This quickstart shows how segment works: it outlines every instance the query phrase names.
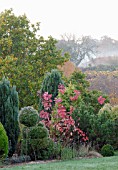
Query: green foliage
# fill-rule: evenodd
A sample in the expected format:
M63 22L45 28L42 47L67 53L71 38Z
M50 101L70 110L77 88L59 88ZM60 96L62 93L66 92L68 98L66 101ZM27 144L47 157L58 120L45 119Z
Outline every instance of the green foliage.
M107 139L108 142L106 143L111 144L116 150L118 147L118 129L117 131L118 127L118 116L117 112L118 108L117 105L112 107L110 104L105 104L103 108L102 107L98 114L98 116L99 114L101 118L106 117L106 119L104 123L104 124L108 124L108 127L105 129L109 129L109 133L110 133L108 137L107 136L108 141Z
M55 154L54 146L54 142L48 137L43 137L45 138L32 139L28 138L30 139L23 139L22 144L22 153L26 155L28 155L32 158L30 159L33 160L39 159L37 160L49 159L54 158Z
M77 150L74 149L70 147L71 148L67 147L63 147L65 148L62 148L61 153L61 160L70 160L77 157L78 155L78 154Z
M8 137L9 143L9 157L10 155L11 157L15 150L18 138L19 132L18 116L19 110L19 103L18 94L15 87L14 86L12 87L10 86L10 82L6 79L4 77L0 83L0 120L4 127L6 131Z
M91 125L92 127L91 122L92 117L93 119L94 113L94 109L90 104L86 105L84 101L81 101L74 111L73 112L72 116L75 121L75 124L78 125L78 122L80 126L83 131L86 132L87 136L88 136L90 141L91 141L90 134L91 136ZM75 135L75 138L77 141L76 137Z
M72 149L67 147L64 147L61 151L61 159L64 160L68 160L72 159L73 153L72 154Z
M34 127L25 128L23 131L23 135L22 148L22 153L26 155L29 155L30 156L32 160L40 159L42 157L39 157L41 151L46 149L48 145L48 141L49 139L47 135L48 133L47 134L47 129L44 128L39 126L38 128L38 126L34 126ZM41 132L44 132L44 134L42 133L42 135L40 138L40 132Z
M91 139L92 137L94 141L94 145L97 145L98 146L97 150L98 149L102 148L104 144L110 144L116 148L118 147L117 139L118 137L117 129L117 125L112 116L112 110L110 105L109 104L106 104L102 107L104 108L101 108L99 112L96 116L95 115L91 121L91 130L92 128Z
M27 107L25 107L20 110L19 120L21 124L23 124L28 127L35 126L36 125L38 121L38 116L39 118L38 113L38 111L33 108L34 107L29 106Z
M25 15L17 16L14 14L12 9L8 9L10 10L5 10L4 12L0 13L0 74L0 79L4 75L9 78L11 84L15 84L17 86L17 90L19 94L20 106L20 108L25 106L32 105L36 107L38 106L38 100L36 94L38 90L39 89L44 76L45 72L51 71L51 69L53 69L57 68L57 65L63 65L63 64L68 58L68 56L62 57L61 55L61 51L56 49L56 43L57 41L51 37L50 37L46 40L41 36L38 35L39 28L40 24L36 23L35 25L31 23Z
M58 98L61 98L62 100L62 102L61 102L63 106L65 106L68 112L69 110L70 112L70 107L71 105L75 108L78 104L79 106L79 104L81 101L81 95L78 96L77 101L76 99L73 103L70 99L70 97L74 97L75 95L74 89L75 90L76 90L75 85L70 82L68 85L68 87L66 87L66 89L64 93L65 94L59 93Z
M47 140L48 142L48 138L46 137L44 138L38 139L40 138L36 139L31 139L29 140L29 144L32 149L32 152L36 152L40 152L40 150L46 149L48 144ZM30 153L31 155L31 152ZM37 153L37 154L38 154L39 153Z
M44 125L42 122L37 122L39 121L38 116L38 112L33 107L29 107L29 106L22 109L21 109L19 118L20 122L21 123L26 126L22 129L22 137L23 137L21 149L22 150L22 154L29 155L31 158L31 160L42 159L47 159L51 158L52 155L53 157L53 141L49 138L49 134L48 130Z
M0 121L0 159L2 159L6 157L7 157L8 153L8 138L6 134L6 132L2 124L1 123Z
M99 111L98 115L99 113L99 115L105 113L103 112L108 112L110 114L108 115L112 117L111 110L112 112L112 106L108 103L106 103Z
M86 79L86 75L80 71L74 71L69 79L69 81L70 81L79 88L77 89L82 91L80 92L83 92L88 86L89 88L89 83Z
M96 113L97 114L99 110L101 107L101 106L98 102L98 100L97 100L100 95L101 95L103 94L99 91L95 90L88 90L89 86L89 82L86 79L86 75L80 71L75 71L71 76L68 81L67 84L67 85L71 82L72 82L77 90L80 90L82 99L84 100L82 101L86 104L84 105L88 105L92 107L93 107L94 111L94 113ZM105 95L102 96L106 98L105 103L109 101L107 96Z
M114 149L111 145L108 144L104 145L101 149L101 154L104 156L113 156L114 154Z
M37 30L39 30L39 23L37 23L37 26L31 25L32 31L30 31L29 27L30 29L29 21L25 15L16 17L10 8L9 10L6 10L0 14L0 24L1 22L0 29L0 40L1 38L0 44L1 48L0 52L0 56L5 57L12 54L13 55L18 58L20 58L24 60L27 54L28 56L32 56L32 53L35 52L36 48L36 44L37 40L35 37ZM29 47L28 45L29 43ZM27 35L29 36L26 36Z
M118 121L118 105L117 105L113 107L112 108L112 116L114 120Z
M28 138L28 134L30 129L26 127L23 127L21 133L22 131L22 135L23 139L24 139Z
M51 138L48 138L47 144L46 148L39 151L38 154L38 159L44 160L49 159L53 159L57 158L57 157L59 154L55 148L55 144L52 140Z
M67 112L69 112L71 107L74 109L72 113L72 118L74 119L76 128L77 127L80 127L82 131L84 131L87 136L89 137L89 141L92 142L92 146L98 144L99 134L98 137L95 128L95 126L99 127L101 125L97 126L97 122L99 124L98 118L98 114L97 116L99 110L103 105L103 104L98 103L98 97L101 96L101 92L97 91L90 91L87 89L88 85L88 83L85 79L85 75L83 73L79 72L74 72L76 73L73 73L72 77L69 78L68 82L66 82L67 87L65 88L64 95L63 93L59 93L57 97L58 98L61 100L61 104L65 107ZM56 105L53 109L52 116L51 116L53 124L58 122L56 115L57 113L57 107ZM72 133L74 137L73 139L74 143L78 145L78 147L81 140L81 137L78 137L78 134L72 132ZM78 99L71 102L70 97L72 98L75 97L75 91L74 93L75 88L77 90L81 90ZM56 131L54 128L50 128L50 133L51 137L54 137L53 134L56 134L56 138L58 137L62 138L62 134L60 137L59 134L61 134L57 132L57 135L56 133ZM106 136L108 136L111 132L112 126L110 127L111 129L110 130L108 129L108 132ZM108 100L106 96L102 96L106 98L105 102L109 101ZM101 141L102 145L104 144L104 141ZM111 120L111 123L107 122L108 124L112 124L113 125ZM105 140L107 141L110 140L109 138ZM108 128L108 127L106 124L107 128ZM66 140L67 139L63 140L66 141ZM56 116L56 120L55 118Z
M111 145L115 148L113 149L118 149L118 105L115 105L117 106L112 107L112 112L111 112L114 123L114 134L113 132L114 135L113 140L114 142L112 143L115 143Z
M69 78L67 86L68 85L69 87L69 82L73 83L74 87L81 92L81 101L80 99L79 103L75 103L74 110L72 114L72 116L75 121L75 125L78 126L78 123L82 131L86 132L87 137L88 135L89 140L93 146L97 147L96 149L103 146L105 141L105 143L108 142L108 143L112 141L111 135L112 131L114 128L114 122L110 118L109 121L107 115L105 116L101 115L103 116L98 115L99 110L101 109L103 105L109 101L107 96L101 94L103 93L100 92L95 90L91 91L88 90L89 84L86 79L85 74L84 74L80 71L77 72L74 72L70 78ZM98 97L102 95L106 100L102 105L98 103ZM80 143L78 137L77 139L77 135L75 135L75 139L76 143ZM107 128L102 128L100 123L104 124L103 127L105 126ZM65 101L67 101L66 97L64 96L62 99ZM105 130L107 129L107 133L105 133Z
M63 146L62 145L59 141L57 142L55 142L53 148L53 154L55 159L61 159L61 151Z
M42 97L40 96L42 96L44 92L49 92L47 93L52 94L52 98L51 98L53 102L52 105L53 107L54 105L54 100L55 98L58 94L58 85L60 84L64 84L63 79L62 81L61 75L59 71L55 69L52 69L54 70L50 70L52 71L48 73L47 72L42 83L40 91L39 100L40 100L39 103L39 110L42 110L43 108L42 101Z
M28 134L30 139L41 139L49 136L47 128L39 126L35 126L31 128L30 129L30 130Z
M38 122L37 126L44 127L44 123L42 122Z
M69 83L68 87L60 86L62 88L59 88L59 93L55 101L56 101L56 103L51 113L51 119L49 123L45 121L44 119L45 124L49 129L51 138L53 138L55 142L60 141L63 143L63 146L73 146L73 142L74 143L78 145L80 143L75 140L75 136L76 136L78 140L86 142L88 139L84 132L79 128L79 124L78 122L75 126L75 122L71 116L73 112L81 102L81 98L80 91L76 90L73 84ZM41 118L48 119L44 117L45 115ZM45 113L44 111L43 115ZM49 127L48 125L49 124Z

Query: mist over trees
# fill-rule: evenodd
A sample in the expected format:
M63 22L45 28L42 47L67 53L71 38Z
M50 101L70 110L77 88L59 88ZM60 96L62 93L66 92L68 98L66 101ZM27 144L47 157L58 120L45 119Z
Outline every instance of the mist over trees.
M61 36L62 38L60 41L59 39L57 45L58 49L62 49L62 54L65 55L63 54L67 52L69 53L71 57L70 59L77 67L87 56L87 58L92 59L95 54L96 54L97 46L96 40L93 39L89 36L83 36L80 38L76 38L76 36L71 34L69 35L65 34Z
M76 66L80 66L80 64L84 61L90 61L91 64L95 65L96 61L95 63L96 58L107 57L108 57L108 59L108 60L112 61L112 65L115 59L117 60L118 52L118 40L115 40L107 36L102 36L100 40L96 39L91 38L93 37L87 36L83 36L79 38L78 39L75 35L69 34L65 34L63 35L62 35L60 40L58 40L57 47L57 48L62 50L62 54L63 56L65 52L68 52L70 55L71 56L70 61L72 61ZM112 59L110 58L109 57L112 57ZM103 60L102 61L103 63Z
M98 52L97 57L103 57L114 56L118 56L118 40L113 39L107 36L103 36L103 38L102 36L99 42L98 40L99 45L98 43L98 48L99 54Z

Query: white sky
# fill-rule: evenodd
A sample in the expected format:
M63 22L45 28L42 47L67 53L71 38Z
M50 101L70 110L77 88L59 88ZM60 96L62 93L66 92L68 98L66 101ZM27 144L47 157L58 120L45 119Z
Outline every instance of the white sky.
M6 9L13 8L13 12L17 15L21 15L25 13L29 20L33 23L37 22L41 22L40 29L40 35L42 35L46 38L50 35L54 37L55 38L59 39L61 34L68 33L74 34L78 37L82 35L90 35L94 38L99 38L104 35L108 35L110 37L118 40L118 0L0 0L0 12L4 11Z

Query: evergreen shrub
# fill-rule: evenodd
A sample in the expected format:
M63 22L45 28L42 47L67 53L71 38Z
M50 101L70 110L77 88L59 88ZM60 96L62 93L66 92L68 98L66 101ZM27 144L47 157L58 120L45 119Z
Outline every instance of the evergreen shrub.
M30 139L41 139L47 137L48 137L49 133L48 135L48 131L46 127L36 126L32 127L31 127L29 131L29 135Z
M103 146L101 150L101 154L105 157L108 156L113 156L114 154L114 149L111 145L107 144Z
M18 93L15 86L11 87L10 84L10 83L7 79L3 78L0 82L0 121L3 125L7 134L9 143L9 151L8 156L11 157L15 151L18 139L19 133L19 125L18 121L19 107L19 102Z
M41 160L45 159L49 159L53 157L53 144L54 142L49 138L49 134L48 130L44 125L42 122L38 122L38 112L34 109L31 107L24 107L20 112L19 121L25 126L22 131L22 138L23 136L21 151L22 149L22 154L29 155L31 159L31 160L35 160L39 159Z
M2 124L1 123L0 121L0 159L1 159L5 158L8 154L8 138L6 134L6 132Z
M38 121L38 116L39 118L38 113L38 111L33 108L34 107L28 106L23 108L20 110L20 112L19 119L20 123L28 127L35 126L36 125Z
M52 69L54 70L50 70L52 71L46 74L42 83L40 91L38 95L39 95L39 111L43 110L42 98L42 94L43 96L44 92L48 92L48 94L52 94L52 99L51 97L52 101L52 105L53 107L55 103L54 100L58 94L58 85L60 84L64 84L64 81L62 80L60 72L56 69Z

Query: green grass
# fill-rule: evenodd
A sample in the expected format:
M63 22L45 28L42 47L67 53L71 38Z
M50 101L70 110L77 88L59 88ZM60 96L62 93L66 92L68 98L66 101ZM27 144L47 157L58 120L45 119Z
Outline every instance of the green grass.
M29 164L22 166L16 166L8 168L2 168L2 170L118 170L118 156L115 156L111 157L98 158L88 159L73 160L69 161L61 161L49 163L39 164Z

